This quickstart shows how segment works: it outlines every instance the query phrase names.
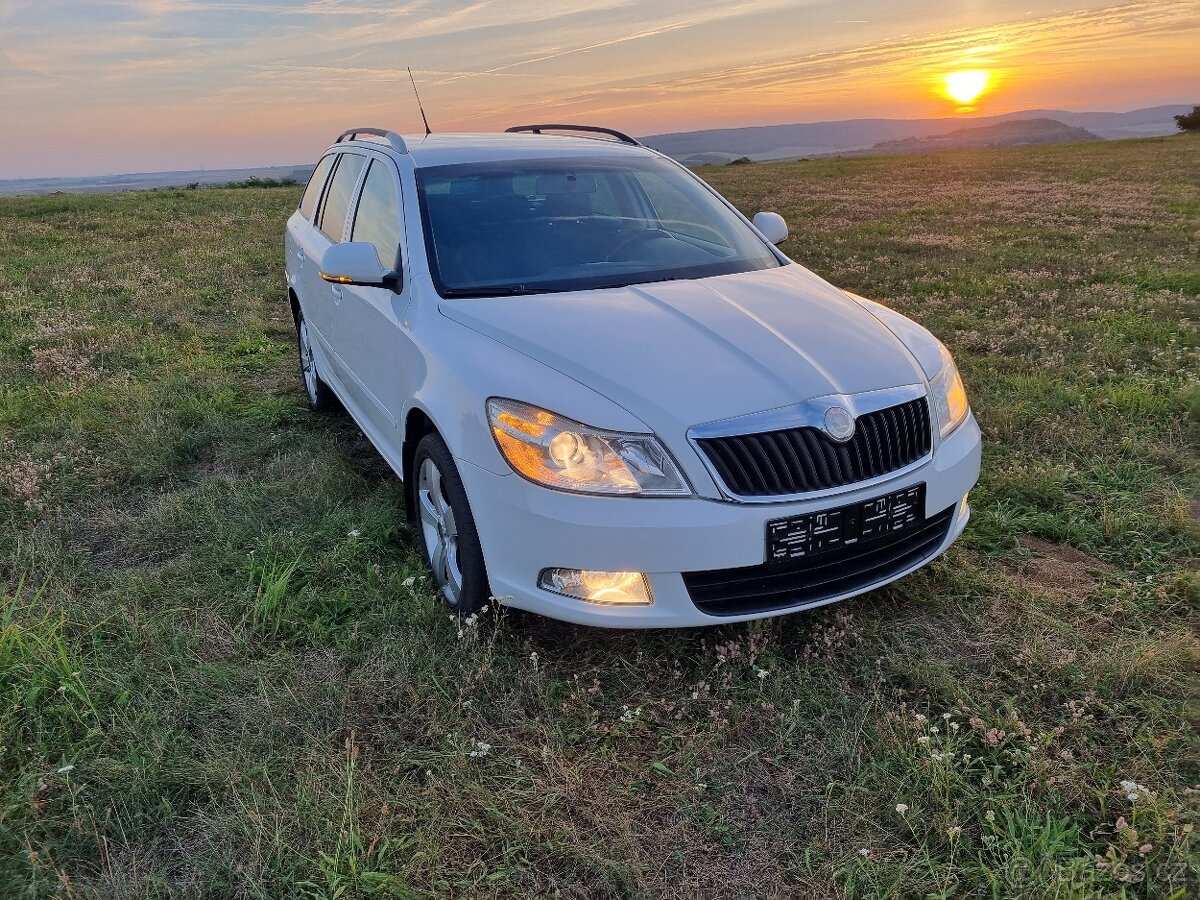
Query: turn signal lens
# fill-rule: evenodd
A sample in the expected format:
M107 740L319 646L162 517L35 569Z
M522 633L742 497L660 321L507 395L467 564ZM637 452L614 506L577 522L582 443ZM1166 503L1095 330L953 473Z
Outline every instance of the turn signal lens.
M539 575L538 586L549 591L598 605L619 605L623 606L652 605L653 597L646 579L642 573L632 572L607 572L558 568L544 569Z
M654 435L603 431L521 402L492 398L487 404L489 422L499 449L512 468L527 479L558 490L583 493L654 496L688 496L691 491L676 464Z

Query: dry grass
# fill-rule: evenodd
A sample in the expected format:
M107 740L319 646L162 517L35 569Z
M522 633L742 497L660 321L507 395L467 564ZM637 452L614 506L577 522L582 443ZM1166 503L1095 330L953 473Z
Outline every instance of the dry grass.
M394 478L348 420L312 417L302 405L279 259L282 224L298 193L289 187L2 199L0 214L0 897L236 897L1185 897L1198 891L1198 510L1197 141L1183 138L1006 151L730 167L703 173L747 212L776 208L793 224L788 253L837 284L887 301L933 328L955 350L988 442L969 532L941 562L893 587L815 614L703 631L611 634L494 610L472 623L452 622L431 598Z

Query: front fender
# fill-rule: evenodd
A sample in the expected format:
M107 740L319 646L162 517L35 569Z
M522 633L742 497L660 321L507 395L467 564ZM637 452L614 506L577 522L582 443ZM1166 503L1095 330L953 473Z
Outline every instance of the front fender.
M425 357L427 365L423 379L405 410L405 421L411 409L420 409L435 425L454 456L500 476L513 473L501 455L492 436L486 413L486 401L492 397L501 397L529 403L595 427L617 431L648 432L652 430L631 413L586 386L533 359L433 310L427 310Z

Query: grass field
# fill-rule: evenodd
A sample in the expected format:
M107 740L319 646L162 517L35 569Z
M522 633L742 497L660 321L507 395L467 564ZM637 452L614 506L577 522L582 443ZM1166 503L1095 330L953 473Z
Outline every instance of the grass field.
M888 302L934 329L956 353L987 442L971 527L939 562L896 585L828 609L757 624L683 632L605 633L506 612L459 624L433 602L395 479L348 418L314 416L303 406L281 268L282 227L299 189L204 190L0 199L0 897L959 897L1187 897L1200 890L1200 702L1197 559L1200 554L1199 139L1178 138L1020 150L740 166L703 173L745 211L778 209L793 225L787 253L837 284Z

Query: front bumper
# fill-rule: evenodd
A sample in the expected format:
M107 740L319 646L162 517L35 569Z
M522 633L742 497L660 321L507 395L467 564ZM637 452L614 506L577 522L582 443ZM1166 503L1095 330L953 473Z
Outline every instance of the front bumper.
M536 486L514 474L499 476L459 459L459 465L483 549L493 594L504 604L574 623L613 628L647 628L701 626L769 617L825 605L879 587L921 567L941 553L960 535L970 515L966 496L978 478L981 454L980 432L973 415L938 447L929 462L888 482L818 500L772 504L741 504L696 497L673 499L598 497L563 493ZM716 616L704 613L692 602L681 573L762 565L765 560L765 531L768 520L826 510L890 493L921 482L926 483L926 516L955 507L947 536L934 553L917 564L854 591L775 611ZM654 604L640 607L607 607L587 603L537 588L538 574L547 567L644 572L653 592Z

